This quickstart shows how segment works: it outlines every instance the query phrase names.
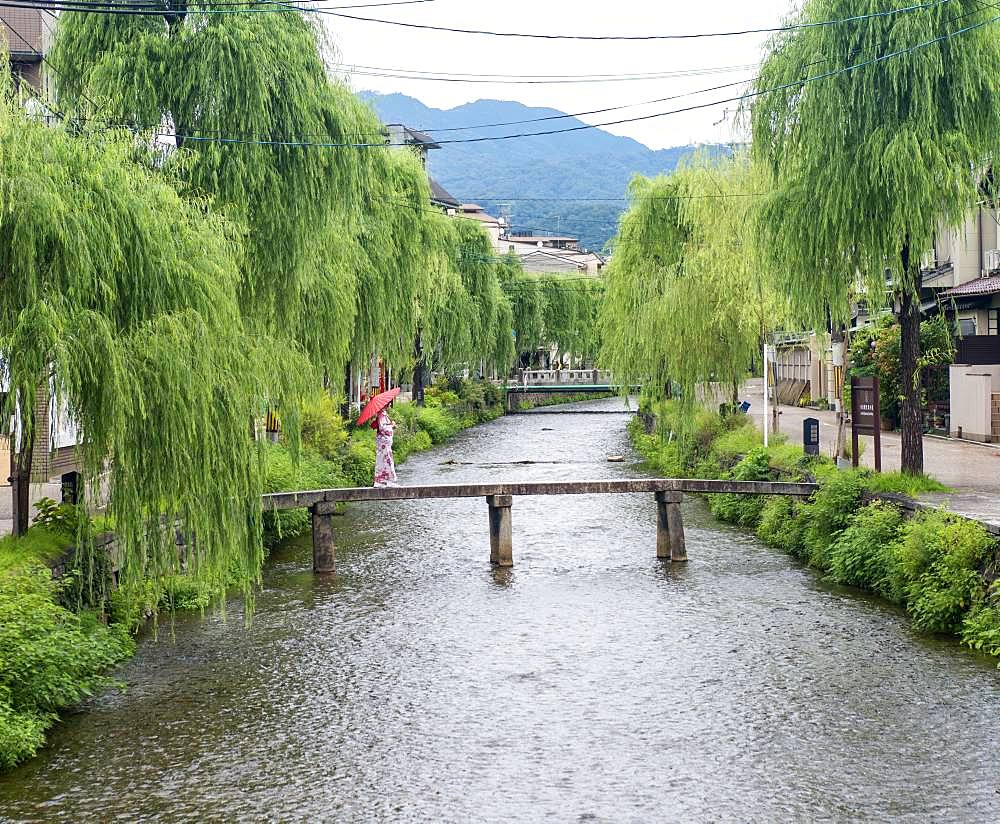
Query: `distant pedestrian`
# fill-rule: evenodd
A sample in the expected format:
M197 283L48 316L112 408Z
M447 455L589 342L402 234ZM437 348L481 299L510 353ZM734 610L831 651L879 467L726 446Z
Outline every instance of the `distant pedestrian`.
M397 479L393 454L393 438L395 425L384 409L378 413L372 424L372 428L376 430L376 444L374 486L379 487L395 486Z

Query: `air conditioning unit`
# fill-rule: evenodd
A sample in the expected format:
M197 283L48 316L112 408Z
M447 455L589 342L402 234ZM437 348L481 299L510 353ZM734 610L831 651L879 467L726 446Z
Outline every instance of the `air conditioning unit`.
M985 256L986 274L987 276L993 274L1000 273L1000 250L995 249L987 251Z

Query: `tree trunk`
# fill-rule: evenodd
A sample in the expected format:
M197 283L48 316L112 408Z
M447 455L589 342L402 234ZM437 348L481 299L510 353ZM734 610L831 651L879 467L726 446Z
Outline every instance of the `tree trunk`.
M350 417L350 411L353 400L353 382L352 378L353 372L353 364L347 363L344 368L344 380L343 385L344 397L344 401L341 405L340 412L342 417L346 420Z
M919 291L918 272L911 264L910 244L908 238L901 251L902 273L900 287L900 325L901 341L900 366L903 397L901 403L901 471L907 474L919 474L923 472L922 424L921 417L921 378L918 364L921 356Z
M424 374L426 363L426 359L423 351L421 330L418 328L416 335L414 347L415 359L413 377L412 397L417 406L424 406L425 397L424 386Z
M23 433L21 437L23 448L12 455L11 464L11 483L13 518L12 532L15 537L24 535L29 528L31 470L33 459L33 444L30 438L25 437Z

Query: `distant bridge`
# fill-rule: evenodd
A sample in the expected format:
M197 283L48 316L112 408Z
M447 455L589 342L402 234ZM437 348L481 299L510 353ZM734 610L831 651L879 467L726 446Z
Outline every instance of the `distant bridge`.
M506 390L507 398L506 408L508 412L517 412L519 403L523 401L546 401L561 395L603 395L616 393L622 388L608 383L602 384L577 384L562 383L549 385L513 384L509 385ZM640 386L630 386L630 391L637 391ZM628 410L619 410L631 414L635 413Z

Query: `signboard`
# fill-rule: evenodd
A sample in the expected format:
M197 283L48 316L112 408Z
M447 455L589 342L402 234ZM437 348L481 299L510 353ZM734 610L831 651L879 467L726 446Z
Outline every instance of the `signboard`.
M820 443L819 430L819 419L809 417L803 421L803 449L805 454L815 456L819 455L819 447Z
M873 377L851 377L851 397L852 413L851 417L852 435L852 463L855 468L859 465L859 435L871 435L874 439L876 471L881 472L881 449L880 434L881 428L879 380Z

